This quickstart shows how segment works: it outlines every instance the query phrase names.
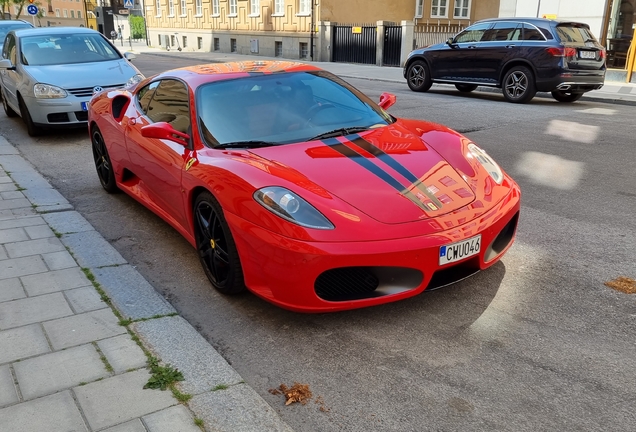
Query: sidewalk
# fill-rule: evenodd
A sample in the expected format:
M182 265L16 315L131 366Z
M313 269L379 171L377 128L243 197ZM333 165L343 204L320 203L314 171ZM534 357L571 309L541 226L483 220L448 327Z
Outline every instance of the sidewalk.
M167 51L163 48L151 47L146 46L145 41L141 42L132 42L132 48L130 43L124 43L124 46L116 45L123 52L129 51L139 53L178 57L214 63L235 61L258 60L284 60L286 59L229 53L194 51L188 50L179 52L175 50ZM391 82L402 84L407 88L402 68L394 67L381 67L370 65L326 62L312 62L317 66L344 78L352 78ZM599 90L589 92L584 95L581 100L630 105L636 105L636 84L613 81L606 81L604 87ZM479 87L477 91L502 93L500 89L489 87ZM454 85L440 84L435 84L433 88L454 89ZM550 93L538 93L536 97L546 97L552 99Z
M95 230L4 138L0 137L0 430L8 432L63 432L95 431L112 432L291 431L272 408L262 399L189 323L179 316L171 305ZM152 356L162 360L161 366L171 366L181 372L184 379L165 391L143 388L151 376L146 363ZM168 369L155 368L155 377L162 378Z

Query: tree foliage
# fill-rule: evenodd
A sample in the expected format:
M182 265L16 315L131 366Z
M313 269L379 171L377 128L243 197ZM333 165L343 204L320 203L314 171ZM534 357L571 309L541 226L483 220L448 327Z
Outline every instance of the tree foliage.
M131 39L141 39L145 38L145 27L144 18L140 16L136 16L130 15L128 19L130 27L131 33Z
M28 0L0 0L0 19L20 19L20 18L24 11L26 15L26 7L30 4ZM36 17L41 18L42 16L42 3L38 1L31 3L39 7L39 11ZM17 12L14 10L17 5ZM15 17L13 15L15 11Z

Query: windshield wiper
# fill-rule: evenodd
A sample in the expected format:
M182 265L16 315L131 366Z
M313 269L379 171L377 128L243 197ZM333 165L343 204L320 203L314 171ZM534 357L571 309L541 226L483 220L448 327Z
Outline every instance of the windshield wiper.
M242 141L232 142L220 144L214 147L216 149L239 148L254 148L267 147L276 145L276 143L269 142L265 141L255 140L251 140L247 141Z
M309 139L308 141L318 140L328 138L345 135L348 135L364 131L369 130L369 127L355 126L354 127L342 128L335 129L331 131L325 132L318 135Z

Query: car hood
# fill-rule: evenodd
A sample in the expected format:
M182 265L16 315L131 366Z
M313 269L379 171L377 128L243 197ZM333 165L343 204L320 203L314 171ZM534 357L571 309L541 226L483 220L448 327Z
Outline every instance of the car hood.
M37 82L54 85L64 88L77 88L97 86L109 86L121 84L125 84L129 78L138 73L137 69L124 59L101 62L83 63L56 65L28 66L23 67Z
M391 125L363 133L294 145L253 149L249 152L278 164L302 173L308 179L378 221L390 224L405 223L439 216L456 210L471 203L475 198L471 188L460 174L438 153L418 136L396 122Z

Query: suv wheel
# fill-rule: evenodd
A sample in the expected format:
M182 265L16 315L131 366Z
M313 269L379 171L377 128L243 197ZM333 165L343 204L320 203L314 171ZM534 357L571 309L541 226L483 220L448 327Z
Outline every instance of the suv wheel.
M506 100L513 103L527 103L535 96L536 92L533 73L526 66L516 66L512 68L505 74L503 82L503 94Z
M420 92L424 92L430 89L432 82L427 64L423 61L417 60L410 65L407 70L407 81L409 88L413 91Z
M455 84L455 86L460 92L464 92L466 93L474 91L478 86L479 85L467 84Z
M570 103L579 100L583 95L583 93L578 93L559 91L561 90L556 90L551 92L552 95L554 99L560 102Z

